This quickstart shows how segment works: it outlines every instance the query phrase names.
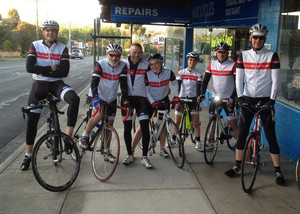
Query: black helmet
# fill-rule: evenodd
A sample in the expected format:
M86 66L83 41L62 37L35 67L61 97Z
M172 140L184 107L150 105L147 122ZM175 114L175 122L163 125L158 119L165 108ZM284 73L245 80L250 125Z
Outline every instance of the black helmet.
M155 59L161 61L163 61L163 58L161 54L159 53L154 53L150 54L150 56L148 57L148 61Z
M230 47L229 46L227 43L222 42L220 43L215 46L215 50L217 51L221 50L219 51L227 50L228 51Z
M194 58L198 60L199 61L200 61L200 57L198 53L193 52L189 52L186 57L188 58L186 59L190 58Z
M120 53L121 55L122 53L122 47L118 44L114 42L115 43L110 43L106 48L106 54L112 51L115 51Z
M251 27L249 31L250 35L254 34L253 35L263 36L267 36L268 32L268 30L266 26L262 24L256 24L252 26Z

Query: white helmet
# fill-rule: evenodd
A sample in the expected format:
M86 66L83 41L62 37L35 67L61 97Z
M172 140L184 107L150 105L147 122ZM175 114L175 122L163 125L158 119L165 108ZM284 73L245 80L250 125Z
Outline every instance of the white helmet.
M118 44L114 42L115 43L110 43L106 48L106 54L112 51L115 51L120 53L121 55L122 53L122 47Z
M249 31L250 35L265 36L267 36L268 32L268 28L265 25L261 24L256 24L252 26Z
M198 53L193 52L189 52L186 57L188 58L186 59L190 58L194 58L198 60L199 62L201 59Z
M57 29L59 32L59 25L56 21L52 20L47 20L42 24L42 28L44 29L48 27L51 27Z

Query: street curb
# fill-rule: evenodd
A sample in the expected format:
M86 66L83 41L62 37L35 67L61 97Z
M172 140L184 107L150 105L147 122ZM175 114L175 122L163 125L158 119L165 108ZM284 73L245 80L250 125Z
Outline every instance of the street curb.
M20 154L24 152L25 148L25 146L26 142L24 142L17 150L10 155L9 156L7 159L0 164L0 174L11 164L18 158ZM36 137L36 139L39 139L43 133L43 132L47 127L47 123L45 123L38 131L38 133ZM78 96L81 97L81 95L90 87L89 83L83 90L78 93ZM65 111L66 110L68 105L66 103L66 105L62 107L61 111Z

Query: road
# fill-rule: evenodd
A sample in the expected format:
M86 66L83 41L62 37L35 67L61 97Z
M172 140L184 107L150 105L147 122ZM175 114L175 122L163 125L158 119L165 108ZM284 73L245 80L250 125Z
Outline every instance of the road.
M26 129L26 123L23 119L20 109L22 106L26 107L29 93L31 88L32 79L31 74L26 72L26 60L22 61L0 61L0 122L0 150L4 147L17 136ZM93 57L87 57L82 60L78 59L74 59L70 60L70 69L69 76L63 80L69 85L77 92L81 91L86 84L90 81L90 72L93 68ZM66 104L65 102L61 102L60 107ZM38 125L40 126L43 124L43 120Z

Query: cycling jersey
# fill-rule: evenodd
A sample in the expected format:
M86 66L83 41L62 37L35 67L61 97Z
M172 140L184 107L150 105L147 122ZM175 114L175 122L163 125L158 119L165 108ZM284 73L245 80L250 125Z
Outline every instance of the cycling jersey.
M106 102L109 103L117 99L117 92L119 84L122 80L124 84L121 83L121 91L127 93L127 89L124 90L124 85L128 86L127 85L127 70L128 70L124 62L120 61L118 65L114 68L110 65L109 64L107 59L102 59L104 60L99 60L96 65L92 76L95 77L100 77L98 78L93 78L91 85L90 94L90 96L97 97Z
M145 77L146 73L149 69L149 63L146 61L142 59L135 65L131 62L130 57L129 58L125 60L125 62L128 68L129 68L127 73L128 91L128 95L131 96L136 96L147 97L145 83Z
M275 99L278 91L279 86L279 82L280 62L277 53L271 51L263 47L261 50L255 51L253 49L244 51L240 54L237 62L236 77L236 83L237 93L238 97L244 96L253 97L270 97L271 99ZM245 81L245 87L242 86Z
M202 80L202 73L199 71L195 69L194 69L191 71L190 71L186 68L187 69L180 70L177 75L177 77L178 83L182 86L179 86L180 94L179 92L179 97L187 97L191 98L192 97L196 97L200 95L201 94L196 94L200 92L200 89L198 89L200 85L199 82L203 81Z
M228 98L232 96L235 88L234 76L236 71L236 63L230 60L227 60L221 63L219 60L215 60L210 62L205 73L204 78L202 85L202 94L206 94L205 93L209 81L212 76L213 83L212 87L213 91L213 97L218 96L221 98Z
M30 47L28 54L28 58L31 59L33 56L36 60L34 65L27 66L27 70L29 73L33 73L32 76L34 80L52 82L60 80L68 75L69 69L69 58L67 46L63 44L58 42L53 43L50 48L45 44L44 40L33 41ZM55 71L51 71L51 65L55 65L59 68Z
M162 69L158 74L155 73L151 70L146 73L147 98L152 105L153 102L162 100L168 96L169 88L169 84L170 80L173 86L174 94L174 95L178 97L178 86L175 75L174 75L173 71L163 68Z

